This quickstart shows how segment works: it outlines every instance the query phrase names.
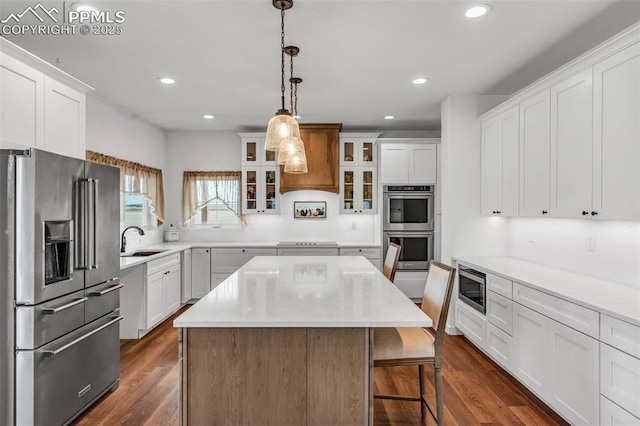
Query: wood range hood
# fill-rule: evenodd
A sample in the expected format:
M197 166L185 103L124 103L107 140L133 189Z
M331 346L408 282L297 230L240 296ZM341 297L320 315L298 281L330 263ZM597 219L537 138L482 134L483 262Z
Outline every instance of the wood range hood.
M300 124L300 133L305 147L308 169L308 174L296 174L284 173L284 166L280 166L280 193L301 190L320 190L339 194L339 135L342 125L341 123L330 123L328 124Z

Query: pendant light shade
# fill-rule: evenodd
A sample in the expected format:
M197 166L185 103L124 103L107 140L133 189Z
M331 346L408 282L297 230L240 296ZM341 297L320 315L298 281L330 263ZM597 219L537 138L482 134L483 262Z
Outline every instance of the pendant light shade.
M302 152L304 155L304 144L302 140L298 137L289 137L282 140L279 147L278 162L279 165L284 165L287 163L288 159L293 157L297 153Z
M278 151L283 140L290 137L295 137L300 138L300 134L298 122L285 110L285 112L279 111L268 123L265 141L265 150Z
M289 156L284 167L284 172L294 174L303 174L308 173L306 155L303 149L302 151L298 151L294 154Z

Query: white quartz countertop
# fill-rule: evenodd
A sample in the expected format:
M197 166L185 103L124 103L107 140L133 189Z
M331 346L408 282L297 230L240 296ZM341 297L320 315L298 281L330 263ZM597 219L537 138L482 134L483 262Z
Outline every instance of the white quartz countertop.
M139 251L145 251L162 250L162 252L150 256L132 257L120 256L120 269L122 270L139 265L141 265L149 261L171 254L193 248L276 248L280 242L256 242L246 241L240 242L236 241L232 242L217 241L213 242L209 241L199 241L195 242L186 241L162 243L139 247L124 254ZM378 248L381 246L371 243L345 242L337 242L337 248L370 247ZM302 250L306 247L300 247Z
M424 313L365 258L360 256L256 256L174 321L174 326L182 328L199 327L393 327L432 326L432 320Z
M508 257L461 257L455 259L460 263L477 268L483 271L495 274L520 283L602 313L640 326L640 287L609 281L595 277L571 272L514 258Z

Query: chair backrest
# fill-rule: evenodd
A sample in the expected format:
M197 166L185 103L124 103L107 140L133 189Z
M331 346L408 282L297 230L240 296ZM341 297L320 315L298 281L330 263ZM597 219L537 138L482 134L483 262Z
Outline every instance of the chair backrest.
M394 281L395 275L397 268L401 250L401 246L397 244L390 242L385 257L383 267L383 274L392 282Z
M437 338L443 335L446 323L455 274L456 269L434 260L430 261L430 267L421 303L421 309L433 320L433 328Z

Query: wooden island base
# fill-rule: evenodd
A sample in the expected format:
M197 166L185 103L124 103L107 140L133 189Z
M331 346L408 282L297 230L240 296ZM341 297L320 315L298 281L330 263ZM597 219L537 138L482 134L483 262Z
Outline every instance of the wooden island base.
M371 384L370 328L180 328L181 420L182 425L327 425L369 425L372 419Z

